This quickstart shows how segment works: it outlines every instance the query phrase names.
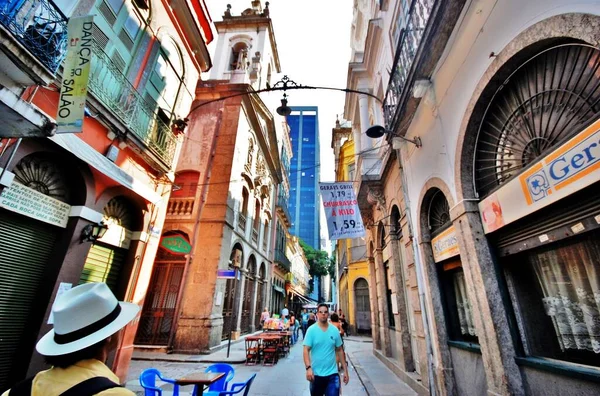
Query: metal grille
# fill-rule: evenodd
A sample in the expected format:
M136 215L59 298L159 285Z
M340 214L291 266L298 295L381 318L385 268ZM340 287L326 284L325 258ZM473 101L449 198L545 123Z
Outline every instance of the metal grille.
M91 247L85 262L83 270L81 274L79 284L95 282L105 282L116 295L121 277L121 269L125 260L126 250L96 243Z
M260 318L262 313L263 307L263 301L264 283L262 282L257 282L257 297L255 309L255 328L258 329L260 328Z
M118 36L125 47L130 51L133 49L134 43L134 42L129 36L125 30L121 30L121 31Z
M92 36L94 41L100 48L104 50L106 47L109 41L109 39L107 35L103 33L101 29L94 23L92 29Z
M115 22L116 20L116 16L107 4L103 1L99 6L98 8L100 12L104 17L108 23L108 24L112 26Z
M65 202L69 202L69 190L66 184L66 177L62 169L54 162L38 157L35 154L24 158L17 164L13 170L16 180L25 186L56 199Z
M111 60L115 63L116 67L125 72L126 68L126 62L116 49L112 55Z
M181 287L181 283L185 265L185 259L180 262L156 262L153 272L140 320L135 342L138 344L161 345L167 345L170 335L174 317L177 298Z
M542 51L519 66L502 84L495 93L486 110L478 131L473 167L475 189L481 199L514 176L538 158L581 130L600 115L600 82L598 78L600 63L600 51L594 47L582 44L566 44L553 47Z
M59 233L56 228L0 209L0 284L2 288L0 295L0 389L5 389L16 379L9 377L15 363L14 359L26 359L22 352L33 345L22 346L22 337L28 337L38 329L28 328L27 324L30 319L32 308L36 305L48 303L36 299L39 288L45 280L44 276L45 268L56 238Z
M428 223L429 229L432 234L446 227L450 222L449 205L447 200L441 190L437 189L436 190L431 197L429 204L428 217Z

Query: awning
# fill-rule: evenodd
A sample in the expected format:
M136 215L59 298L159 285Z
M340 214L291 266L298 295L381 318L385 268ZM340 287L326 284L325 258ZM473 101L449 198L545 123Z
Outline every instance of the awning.
M310 304L317 304L317 301L311 299L300 294L296 294L296 295L303 303Z
M94 149L81 139L73 134L58 134L48 138L83 161L101 173L122 185L148 201L155 204L161 200L161 195L154 191L141 181L136 179Z
M283 288L279 286L275 285L273 285L273 289L278 292L284 294L285 294L285 292Z

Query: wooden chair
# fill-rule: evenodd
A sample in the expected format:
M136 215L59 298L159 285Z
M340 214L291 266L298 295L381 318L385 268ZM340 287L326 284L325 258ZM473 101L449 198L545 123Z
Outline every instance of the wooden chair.
M246 360L245 365L254 365L258 363L260 358L260 350L259 345L260 339L257 337L246 337L245 342Z
M279 339L275 338L267 338L263 340L263 365L267 366L268 365L274 365L278 362L279 354Z

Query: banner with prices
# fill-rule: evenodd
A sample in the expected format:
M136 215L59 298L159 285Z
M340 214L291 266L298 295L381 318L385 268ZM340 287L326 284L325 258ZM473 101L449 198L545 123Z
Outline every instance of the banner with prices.
M345 239L351 239L365 236L365 231L360 212L353 188L353 182L336 182L334 183L319 183L319 187L321 194L325 212L330 240Z

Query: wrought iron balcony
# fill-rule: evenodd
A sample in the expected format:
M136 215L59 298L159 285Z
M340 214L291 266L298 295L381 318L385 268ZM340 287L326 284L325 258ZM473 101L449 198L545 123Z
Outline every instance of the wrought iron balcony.
M275 249L274 253L274 260L278 265L284 269L284 270L289 271L291 270L291 263L290 261L285 254L285 252L280 249Z
M288 228L291 226L291 217L287 203L287 199L281 194L279 194L278 197L276 206L276 210L280 211L284 218L285 223Z
M54 74L65 57L67 45L67 18L54 4L51 0L2 0L0 4L0 23L28 50L44 65Z
M139 139L170 168L172 164L176 148L177 139L170 127L157 116L158 105L143 98L141 94L134 88L119 68L98 45L94 42L94 55L90 72L89 88L91 93L106 107Z
M408 93L406 90L410 88L409 74L413 65L418 49L422 42L424 32L430 19L432 10L437 0L412 0L405 22L405 26L402 28L391 74L385 97L383 106L386 128L393 131L398 117L398 111L402 101Z

